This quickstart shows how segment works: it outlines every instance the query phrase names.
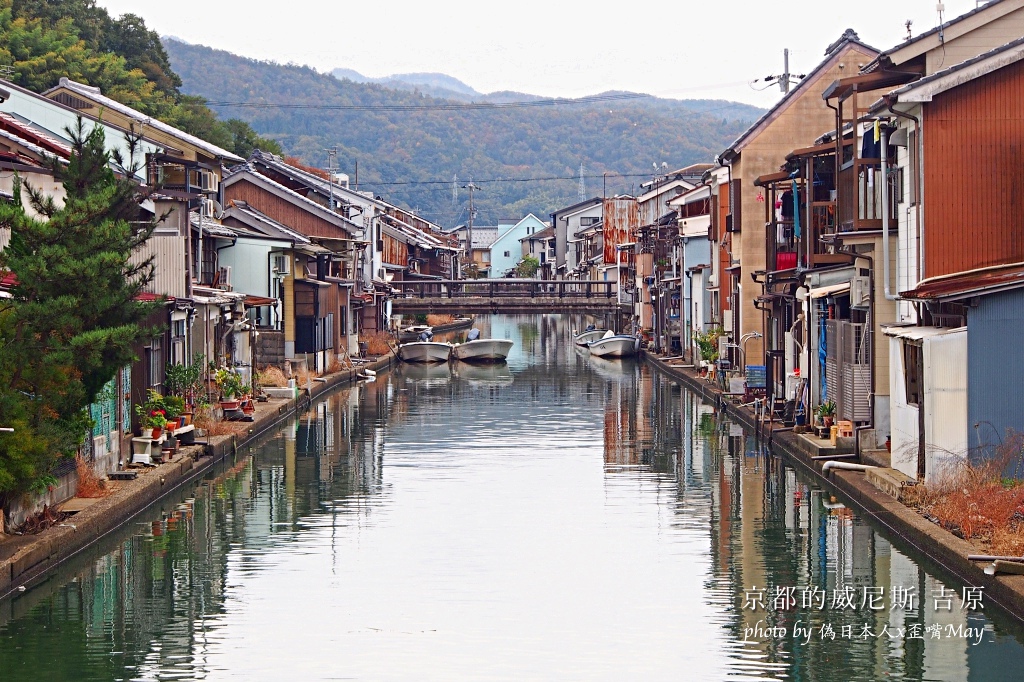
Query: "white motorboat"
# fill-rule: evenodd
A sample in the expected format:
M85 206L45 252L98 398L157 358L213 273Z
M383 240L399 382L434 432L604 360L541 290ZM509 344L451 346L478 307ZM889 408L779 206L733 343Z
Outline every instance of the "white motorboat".
M398 355L403 361L413 363L443 363L449 360L452 348L450 344L445 342L421 341L399 344Z
M504 362L514 342L506 339L481 339L479 329L472 329L468 332L465 343L453 344L452 353L453 357L458 360L468 362L493 363Z
M493 363L505 361L510 350L513 345L513 341L505 339L477 339L453 345L452 354L455 359L467 362L489 362Z
M574 342L576 345L586 347L592 342L601 339L609 330L597 329L591 329L574 335Z
M628 335L618 335L609 330L600 340L589 342L588 347L591 354L595 356L612 358L617 357L629 357L635 355L639 348L640 340L638 336Z

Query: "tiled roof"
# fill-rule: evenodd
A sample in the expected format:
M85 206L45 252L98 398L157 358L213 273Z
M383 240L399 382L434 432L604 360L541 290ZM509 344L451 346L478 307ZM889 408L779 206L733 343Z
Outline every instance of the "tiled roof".
M241 162L245 160L226 150L147 115L102 94L101 89L90 86L62 77L58 86L43 93L48 97L52 93L61 88L65 88L101 107L115 111L149 127L172 136L208 153L213 156L236 162Z

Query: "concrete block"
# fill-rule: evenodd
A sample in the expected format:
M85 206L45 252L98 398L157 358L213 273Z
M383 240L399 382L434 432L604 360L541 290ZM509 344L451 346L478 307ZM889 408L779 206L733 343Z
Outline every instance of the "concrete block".
M12 582L16 582L21 576L39 564L49 559L51 552L51 543L49 539L40 538L38 542L27 547L13 558L11 569L11 578Z
M895 469L889 468L879 468L866 471L866 478L870 483L883 492L898 500L900 500L906 489L917 484L916 480Z
M281 387L267 387L262 390L270 398L289 399L293 399L297 396L295 388Z
M10 588L12 581L12 563L8 561L0 562L0 595L5 594Z

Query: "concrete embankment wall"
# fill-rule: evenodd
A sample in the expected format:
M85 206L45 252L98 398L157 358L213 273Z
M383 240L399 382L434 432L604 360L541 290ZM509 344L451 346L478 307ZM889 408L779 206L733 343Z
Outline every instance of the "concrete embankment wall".
M954 580L968 586L984 587L984 604L996 604L1018 621L1024 621L1024 576L1006 575L989 576L982 571L987 564L969 561L967 555L983 553L978 548L922 517L919 513L879 490L866 480L862 472L832 470L827 477L821 473L824 462L812 460L813 453L809 451L800 437L790 431L767 431L769 425L759 423L752 409L734 404L712 385L702 379L691 369L670 366L656 357L646 357L656 369L674 379L707 402L713 404L732 420L765 439L772 452L809 476L822 487L836 492L841 500L864 517L871 519L884 536L898 547L910 548L923 559L924 568L941 578Z
M126 482L111 494L72 516L68 520L37 535L0 563L0 600L5 598L44 579L50 571L132 520L137 514L173 492L205 475L213 466L241 449L254 443L290 417L309 408L312 402L334 389L357 382L356 370L345 370L325 377L296 398L259 404L255 420L249 424L248 434L210 437L207 444L179 450L182 454L170 462L151 468L142 469L134 481ZM394 361L394 355L388 355L364 366L376 371L386 370Z

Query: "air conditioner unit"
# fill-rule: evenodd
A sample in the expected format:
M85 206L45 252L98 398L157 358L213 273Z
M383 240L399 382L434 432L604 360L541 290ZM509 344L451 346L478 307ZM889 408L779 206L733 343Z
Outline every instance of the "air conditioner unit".
M379 280L384 281L385 281L385 267L384 269L383 267L378 269L377 276Z
M274 254L272 264L273 272L278 275L285 276L290 273L290 258L284 254L280 254L275 256Z
M219 288L229 291L231 290L231 276L232 266L222 266L219 270Z
M217 176L213 171L201 170L198 174L198 184L201 189L205 191L217 191L219 183Z
M871 293L870 288L870 278L866 276L856 276L851 279L850 288L850 305L857 308L868 307L870 304Z

